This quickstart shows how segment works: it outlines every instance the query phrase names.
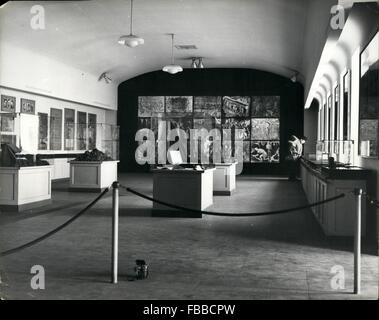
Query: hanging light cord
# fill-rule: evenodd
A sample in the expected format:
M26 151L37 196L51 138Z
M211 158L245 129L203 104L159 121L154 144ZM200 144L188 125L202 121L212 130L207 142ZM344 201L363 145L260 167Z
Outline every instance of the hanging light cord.
M174 64L174 34L171 34L172 40L172 59L171 60L173 66Z
M131 10L130 25L130 35L133 35L133 0L131 0Z

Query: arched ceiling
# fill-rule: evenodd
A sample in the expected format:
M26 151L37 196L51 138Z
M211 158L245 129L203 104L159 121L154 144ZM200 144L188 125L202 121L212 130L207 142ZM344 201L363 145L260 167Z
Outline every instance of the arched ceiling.
M145 39L145 45L131 49L120 45L116 42L120 36L129 33L130 0L88 0L86 1L45 1L37 2L45 8L46 26L45 30L33 30L30 25L32 3L27 1L13 1L6 4L0 11L0 46L2 41L36 52L98 76L106 70L117 83L144 73L160 69L170 62L170 38L167 33L176 33L176 44L195 44L198 50L175 50L176 61L185 68L190 68L190 58L194 56L204 57L204 65L209 68L253 68L271 72L288 77L294 75L294 70L301 71L308 0L134 0L134 32Z

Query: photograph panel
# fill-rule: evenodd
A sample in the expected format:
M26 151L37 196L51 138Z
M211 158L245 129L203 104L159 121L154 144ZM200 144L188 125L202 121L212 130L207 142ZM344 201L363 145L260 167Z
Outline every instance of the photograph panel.
M165 97L166 107L166 114L188 114L193 112L193 97L191 96L167 96Z
M224 129L231 129L231 133L235 140L245 140L250 139L251 135L251 130L250 119L229 118L225 118L222 127ZM236 129L240 129L237 132Z
M194 97L194 116L197 117L205 117L203 118L209 117L220 118L221 116L221 112L222 100L221 96L197 96L199 97Z
M250 113L250 105L251 99L250 97L236 96L224 96L223 99L223 115L226 117L249 117Z
M159 115L164 113L164 96L139 96L138 99L138 117L150 117Z
M279 118L280 116L280 97L278 96L253 96L251 102L251 116L254 118Z
M251 162L254 163L279 163L280 161L280 142L278 141L252 141L251 144Z
M251 119L251 139L254 140L279 140L280 136L280 123L279 119L267 118L263 118L265 119Z

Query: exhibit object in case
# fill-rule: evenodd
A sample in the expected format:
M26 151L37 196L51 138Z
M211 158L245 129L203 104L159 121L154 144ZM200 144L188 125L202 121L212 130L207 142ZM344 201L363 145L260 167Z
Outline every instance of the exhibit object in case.
M171 170L167 169L157 169L153 170L153 197L158 200L182 207L200 210L204 210L213 205L213 175L216 168L211 168L202 170L184 169L175 169ZM154 202L153 207L153 215L164 216L174 216L174 211L179 211ZM182 212L180 216L202 217L201 213Z
M104 190L106 188L111 186L114 181L117 181L117 165L119 161L77 161L73 160L75 161L70 161L70 190L82 191L97 192Z
M231 195L235 191L236 187L236 169L237 161L232 163L216 163L215 168L213 182L213 195Z
M0 207L2 210L17 211L22 211L42 206L51 203L51 178L52 166L42 166L9 167L0 167Z

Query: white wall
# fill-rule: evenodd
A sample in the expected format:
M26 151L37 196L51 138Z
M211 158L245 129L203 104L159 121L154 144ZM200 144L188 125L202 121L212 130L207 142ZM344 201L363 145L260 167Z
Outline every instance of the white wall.
M307 26L305 32L304 47L302 69L305 79L304 87L305 89L305 99L307 96L310 88L320 60L328 34L330 14L331 7L337 3L337 0L310 0L308 3Z
M103 81L99 82L98 77L82 71L28 50L19 48L3 41L0 44L0 86L12 88L53 97L77 102L112 110L117 110L117 84L113 83L107 84Z
M103 81L99 82L97 77L42 55L30 51L26 49L17 47L1 40L0 45L0 94L8 95L16 97L16 112L20 112L20 99L24 98L36 101L36 108L35 117L37 118L38 112L47 113L50 118L50 108L61 109L64 118L64 108L74 109L76 118L78 111L97 114L97 123L116 124L118 89L115 83L107 84ZM15 133L17 137L17 143L20 147L21 128L19 115L15 122ZM63 135L64 133L62 128L62 150L46 151L30 150L34 152L47 153L64 153ZM101 140L102 130L98 129L97 134L97 148L101 150ZM38 134L35 129L29 128L32 135L37 135L29 141L38 141ZM30 127L33 121L30 117ZM28 142L28 146L33 145ZM74 133L77 134L77 128Z
M108 124L113 125L117 125L117 111L115 111L105 110L105 123Z
M310 109L305 109L304 112L304 134L308 139L306 145L305 143L304 152L305 155L309 154L313 154L316 152L315 148L318 138L317 140L318 112L318 104L316 103L309 108Z

